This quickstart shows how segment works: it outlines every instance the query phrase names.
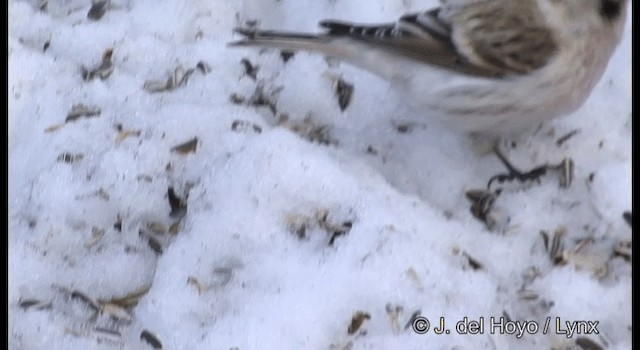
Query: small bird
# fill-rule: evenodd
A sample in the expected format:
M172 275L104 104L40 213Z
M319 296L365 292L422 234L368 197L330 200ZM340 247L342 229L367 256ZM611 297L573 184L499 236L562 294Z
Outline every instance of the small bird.
M321 34L312 34L259 30L252 28L236 28L236 32L244 36L242 40L230 43L231 46L250 46L274 48L290 51L301 50L317 52L352 64L370 71L389 81L401 91L410 105L456 130L483 137L498 138L514 135L537 126L543 121L573 112L583 104L601 77L615 49L621 40L629 0L440 0L440 6L420 13L407 14L394 23L378 25L364 25L332 20L319 22L326 31Z

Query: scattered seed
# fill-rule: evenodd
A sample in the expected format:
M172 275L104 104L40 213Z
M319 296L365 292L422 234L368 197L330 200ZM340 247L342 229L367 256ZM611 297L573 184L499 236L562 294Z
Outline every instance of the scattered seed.
M361 327L365 320L369 320L371 317L368 313L360 311L357 311L353 316L350 324L348 328L348 335L352 335L358 331Z
M574 136L579 133L579 129L575 129L562 136L556 140L556 144L559 148L564 143Z
M329 212L328 210L323 208L324 209L318 209L314 214L314 219L321 227L325 227L329 226L328 222L328 218Z
M297 238L302 240L306 238L306 234L310 224L308 219L300 217L295 216L291 216L287 218L287 227L288 231L295 234Z
M354 85L345 81L341 78L336 81L335 87L335 92L338 99L338 104L341 110L341 111L345 111L352 101L352 97L354 89Z
M95 68L89 70L88 68L82 67L82 76L85 81L89 81L97 77L103 80L107 79L114 71L114 66L112 62L113 48L109 48L103 53L102 57L101 64Z
M549 250L549 237L547 232L543 230L542 230L539 232L543 240L545 250L548 252Z
M403 307L399 305L395 305L395 306L389 303L385 305L385 310L390 323L391 323L392 330L394 334L398 334L399 333L401 329L400 325L399 320L403 312Z
M328 245L332 246L337 238L345 235L351 230L352 226L353 225L351 221L345 221L340 225L336 227L334 225Z
M207 292L209 288L202 283L194 276L189 276L187 280L187 283L193 286L197 289L199 295L201 295Z
M104 235L106 231L96 226L92 227L91 237L85 243L85 247L89 248L96 244Z
M185 70L182 66L178 66L175 70L171 81L171 87L174 88L180 87L185 85L186 84L189 77L192 73L194 69Z
M99 1L95 1L89 10L87 16L88 18L93 20L97 20L101 19L106 12L108 8L109 0L97 0Z
M595 239L591 236L584 238L579 240L573 250L572 253L575 254L579 253L584 247L595 242Z
M186 200L187 199L183 200L177 196L175 192L173 187L169 187L167 192L168 194L168 198L171 209L170 215L176 217L181 217L186 214L187 206Z
M107 302L103 302L100 306L100 313L113 319L119 321L128 323L132 321L133 317L126 309L120 306L113 303Z
M245 71L244 72L245 75L250 77L252 80L256 81L257 77L257 74L259 70L259 66L254 66L247 58L243 58L240 62L244 67Z
M122 230L122 220L119 214L118 213L116 221L113 226L116 231L121 232Z
M120 307L127 308L135 307L138 303L141 298L147 294L151 287L151 284L145 284L131 292L120 297L115 297L108 300L109 303L120 306Z
M66 124L62 123L64 124L58 124L50 126L46 128L45 128L44 132L47 133L53 132L58 130L64 126Z
M580 244L570 252L566 250L562 256L561 264L569 263L573 264L576 268L588 270L593 272L595 277L600 278L604 277L608 272L607 262L610 258L610 254L606 254L606 251L591 249L583 252L579 252L587 245Z
M40 311L40 310L51 309L52 305L52 301L42 301L35 299L25 299L19 301L19 307L26 310L32 309Z
M566 228L560 227L554 231L553 237L549 251L550 256L552 260L555 264L562 264L564 259L563 255L564 249L563 236L566 232Z
M199 138L195 137L194 138L190 140L178 145L171 148L171 151L174 152L184 155L191 153L195 153L197 149L198 139Z
M295 53L292 51L286 51L284 50L280 52L280 56L284 63L286 63L293 57Z
M297 222L290 222L288 226L288 230L296 235L298 239L302 240L307 238L307 231L309 228L309 223L307 222L295 221Z
M560 227L554 231L553 237L550 242L548 233L545 231L540 231L540 234L543 240L545 248L552 262L556 265L562 265L566 262L564 256L564 249L563 236L566 232L566 228Z
M351 229L354 224L350 221L346 221L341 224L335 224L328 221L328 216L329 212L325 209L321 209L315 213L315 219L319 226L328 233L330 234L330 239L328 245L331 246L334 244L336 238L347 234Z
M162 245L158 239L151 235L147 235L148 240L148 244L149 246L156 254L161 255L163 254L163 250Z
M101 112L100 108L92 106L88 106L81 104L76 104L78 105L73 105L71 111L67 115L65 122L66 123L75 121L82 117L86 117L88 118L100 116Z
M194 69L185 70L182 66L178 66L174 71L174 72L166 81L150 80L146 81L144 85L143 84L143 89L150 93L155 93L174 90L177 88L185 86L188 80L189 76L193 73Z
M416 124L411 122L402 122L392 121L392 125L397 132L401 134L409 133L413 131L416 126Z
M168 80L163 82L161 81L156 81L150 80L145 82L143 86L143 89L150 93L154 93L166 91L171 90L171 79Z
M98 302L81 291L75 290L71 293L71 298L74 299L79 299L91 307L94 311L98 311L100 308L100 306Z
M352 228L353 224L350 220L337 224L328 220L328 216L329 212L325 209L318 209L312 217L301 215L290 215L286 216L287 230L294 234L300 239L305 239L309 230L313 228L319 228L329 235L328 245L332 246L337 238L347 234Z
M99 327L95 327L93 330L93 335L94 335L99 339L101 339L116 343L121 343L122 341L122 336L119 331L111 329Z
M140 339L145 341L155 349L162 349L162 344L156 335L145 329L141 332L140 337Z
M116 137L116 142L121 142L127 138L132 137L139 137L141 134L141 130L123 130L119 131Z
M264 89L264 85L259 83L251 96L248 101L248 104L257 107L267 107L274 117L277 113L277 108L275 100L276 96L279 92L278 88L268 94L265 94Z
M497 213L493 207L496 200L501 193L502 189L499 188L494 191L478 190L470 190L465 193L466 196L472 203L470 210L474 217L484 223L489 230L492 230L497 224Z
M333 139L331 136L331 127L327 125L323 125L316 123L309 115L300 123L290 122L286 117L282 117L278 122L278 126L283 126L303 137L312 143L317 142L324 145L338 144L337 140Z
M366 150L366 154L367 153L371 155L375 155L374 156L378 155L378 152L373 146L369 145Z
M577 346L584 350L606 350L604 349L606 348L599 344L589 337L584 336L580 336L576 338L575 342Z
M243 120L235 120L232 122L231 129L233 131L246 133L250 130L251 130L259 135L262 131L262 127L256 124L249 121Z
M121 336L120 335L120 333L116 330L105 328L100 327L96 327L95 326L94 331L108 334Z
M557 168L560 172L560 178L559 183L562 188L568 188L572 185L574 170L574 164L572 160L568 158L564 158Z
M230 102L232 102L234 104L241 104L245 102L245 98L235 93L234 93L230 95Z
M625 260L629 262L631 262L632 256L632 242L633 241L630 240L626 241L618 242L614 247L614 256L623 258Z
M66 152L61 154L57 157L57 161L59 162L63 162L69 164L80 161L84 158L84 154L79 153L77 154L73 154Z
M196 66L196 67L201 73L206 75L207 74L211 72L211 68L208 64L203 61L199 61Z
M474 270L480 270L484 268L483 264L481 263L476 259L470 256L468 253L464 252L461 254L466 257L468 261L470 267Z

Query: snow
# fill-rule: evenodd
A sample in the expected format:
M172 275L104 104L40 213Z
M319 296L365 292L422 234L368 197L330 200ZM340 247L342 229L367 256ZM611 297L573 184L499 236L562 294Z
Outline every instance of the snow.
M443 129L407 107L388 83L346 64L330 64L321 56L298 53L285 63L277 52L226 47L235 38L231 29L247 20L259 20L261 27L313 31L324 17L380 23L434 5L436 1L385 1L375 5L366 0L154 1L113 1L101 20L88 20L89 2L51 0L41 12L39 1L9 1L9 347L13 349L143 349L152 347L140 337L144 329L158 337L164 349L518 349L567 348L581 336L612 349L631 349L631 265L613 252L614 246L631 240L631 230L621 215L631 209L631 21L606 73L585 105L576 112L502 145L511 161L523 169L573 158L576 173L570 188L560 189L556 173L547 175L537 184L507 184L495 203L496 228L492 230L471 215L465 191L485 188L488 178L505 170L493 156L476 156L468 139ZM512 320L537 322L541 330L524 336L491 334L488 318L506 316ZM405 326L417 310L436 327L442 316L451 334L417 334ZM150 80L165 82L179 66L191 71L187 81L170 91L151 93L142 88ZM555 326L556 316L565 321L597 321L600 334L562 335ZM113 48L113 73L106 79L83 80L80 67L97 68L107 48ZM339 77L355 86L351 104L341 112L332 86ZM565 248L564 263L554 264L546 250L540 230L551 240L558 231ZM486 322L482 334L458 334L454 325L465 317ZM99 107L101 115L65 122L68 112L77 104ZM247 103L260 85L265 98L275 101L276 113ZM186 215L172 214L167 190L171 187L187 209ZM184 154L171 149L197 136L196 152ZM353 335L347 331L358 310L369 315ZM243 58L258 67L257 82L245 74ZM139 303L125 307L115 299L137 294ZM577 133L558 146L557 140L576 129ZM201 61L212 69L206 74L196 67ZM545 335L541 327L550 318L552 327ZM244 103L231 103L232 94L244 99Z

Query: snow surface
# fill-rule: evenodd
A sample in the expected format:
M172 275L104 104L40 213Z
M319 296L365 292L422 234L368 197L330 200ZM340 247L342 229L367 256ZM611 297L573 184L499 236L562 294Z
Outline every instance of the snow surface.
M621 217L631 206L631 18L622 43L589 101L575 113L503 145L511 161L526 169L570 157L575 161L575 178L569 189L559 189L557 175L549 174L537 184L506 184L492 213L500 223L492 230L471 215L465 191L485 187L488 178L505 170L493 156L476 157L468 139L443 130L405 107L388 83L348 65L330 65L321 56L299 53L285 63L278 52L228 48L235 26L257 19L261 27L315 31L317 22L327 17L379 23L435 4L435 0L263 0L239 1L217 0L113 1L100 20L87 19L90 1L51 0L40 10L42 2L9 0L9 347L13 349L151 349L140 335L145 330L155 335L165 349L564 349L587 338L610 349L631 349L631 264L612 250L614 246L631 240L631 230ZM536 334L491 334L488 317L540 323ZM165 82L178 66L193 70L187 82L170 91L151 93L142 88L150 79ZM451 334L417 334L405 326L417 310L435 327L442 316ZM82 80L81 67L98 67L104 50L113 48L113 72L107 79ZM553 264L539 232L562 232L566 264ZM558 335L568 320L598 321L598 334ZM341 112L333 89L337 76L355 86L351 104ZM77 104L100 107L100 115L64 123L68 112ZM454 324L464 318L486 321L483 334L457 334ZM187 207L186 216L170 215L169 186ZM259 90L275 104L275 112L246 102ZM197 136L197 151L185 155L171 149ZM114 300L137 292L141 295L136 306L125 307ZM358 311L369 314L354 333L347 330ZM258 68L256 81L245 73L244 58ZM556 141L575 129L577 133L559 146ZM207 74L195 67L201 60L211 69ZM541 328L549 317L552 325L545 335ZM231 103L231 94L244 103Z

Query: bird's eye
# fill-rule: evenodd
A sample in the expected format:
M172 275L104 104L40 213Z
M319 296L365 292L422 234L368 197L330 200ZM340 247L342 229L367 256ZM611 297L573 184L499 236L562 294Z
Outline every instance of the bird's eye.
M621 11L621 2L618 0L601 0L601 7L600 11L603 17L608 18L606 19L612 20L618 17Z

